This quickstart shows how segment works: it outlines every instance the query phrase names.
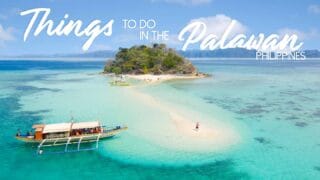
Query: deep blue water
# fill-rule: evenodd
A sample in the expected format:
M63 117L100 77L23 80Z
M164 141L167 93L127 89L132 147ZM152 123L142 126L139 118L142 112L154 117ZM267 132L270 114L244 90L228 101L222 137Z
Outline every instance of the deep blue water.
M79 62L57 61L51 60L53 61L39 61L27 60L19 61L9 60L7 61L3 60L1 61L0 62L0 70L32 70L30 69L39 70L51 70L72 69L93 69L102 68L106 62L102 61L87 61Z

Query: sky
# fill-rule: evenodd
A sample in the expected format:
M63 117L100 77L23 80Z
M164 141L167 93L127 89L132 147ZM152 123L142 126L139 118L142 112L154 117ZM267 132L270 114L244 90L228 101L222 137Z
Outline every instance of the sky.
M300 41L304 43L302 49L320 49L320 0L314 0L240 0L127 0L108 1L90 0L30 0L26 1L18 0L2 0L0 8L0 56L13 55L40 54L71 53L79 53L90 52L100 50L116 50L120 47L128 47L138 44L150 44L154 42L164 42L176 49L181 49L184 43L178 40L178 34L186 25L196 20L201 20L207 23L207 34L212 33L221 34L232 20L236 20L237 24L233 33L243 33L249 35L263 33L267 35L276 33L280 35L285 33L290 34L294 33L298 35ZM61 20L70 21L80 20L83 22L82 31L94 20L101 20L101 28L110 21L114 20L112 27L112 33L110 37L103 34L98 35L87 50L83 50L83 45L90 37L85 35L78 37L72 32L67 36L48 35L45 29L38 36L34 36L34 31L42 16L40 13L25 42L24 35L27 28L32 17L32 14L21 16L21 12L37 8L47 8L51 9L48 19L53 20L53 27L57 26ZM168 31L168 40L139 40L140 29L125 29L123 22L124 19L143 20L148 20L152 19L156 22L156 26L152 30L161 32ZM191 46L190 49L199 49L199 43ZM64 18L65 14L69 14L67 18Z

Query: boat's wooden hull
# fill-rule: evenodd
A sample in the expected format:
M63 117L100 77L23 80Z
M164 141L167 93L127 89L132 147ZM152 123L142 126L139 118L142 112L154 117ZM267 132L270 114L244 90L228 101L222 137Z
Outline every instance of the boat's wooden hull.
M70 144L79 142L79 139L81 139L81 143L90 142L96 142L98 135L100 140L103 139L109 138L114 136L122 131L127 129L127 127L122 127L120 128L116 128L111 130L107 130L102 133L92 134L87 135L73 136L61 138L58 138L46 139L46 144L49 143L54 143L57 145L64 144L68 142L68 140ZM22 141L26 143L40 143L44 140L43 139L39 140L34 139L33 136L16 136L16 139Z

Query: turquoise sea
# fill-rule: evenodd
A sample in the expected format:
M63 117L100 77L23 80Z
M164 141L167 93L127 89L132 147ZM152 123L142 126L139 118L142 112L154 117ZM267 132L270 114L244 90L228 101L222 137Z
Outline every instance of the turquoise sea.
M193 62L201 71L212 74L212 77L194 80L169 81L159 84L147 85L137 82L131 87L116 87L109 84L112 78L99 74L102 70L104 62L89 61L84 62L48 61L0 61L0 151L0 179L149 179L296 179L320 179L320 60L294 61L217 60L193 60ZM71 116L77 121L99 120L106 125L126 124L130 129L113 138L100 142L98 150L73 153L36 155L36 146L20 143L13 137L18 129L27 130L36 123L70 122ZM179 110L195 122L200 121L200 127L212 123L229 130L238 139L224 145L206 144L202 139L186 138L175 129L165 111L172 109ZM230 141L217 136L222 141Z

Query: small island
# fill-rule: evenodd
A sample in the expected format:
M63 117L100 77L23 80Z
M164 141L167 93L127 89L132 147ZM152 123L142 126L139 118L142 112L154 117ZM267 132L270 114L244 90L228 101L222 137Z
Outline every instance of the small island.
M154 81L174 79L199 78L207 76L206 74L198 72L197 70L191 62L178 54L175 50L171 48L167 48L166 44L154 44L151 46L142 45L138 46L134 46L130 48L120 48L114 59L107 62L104 68L104 73L107 74L126 75L131 78L149 81Z

